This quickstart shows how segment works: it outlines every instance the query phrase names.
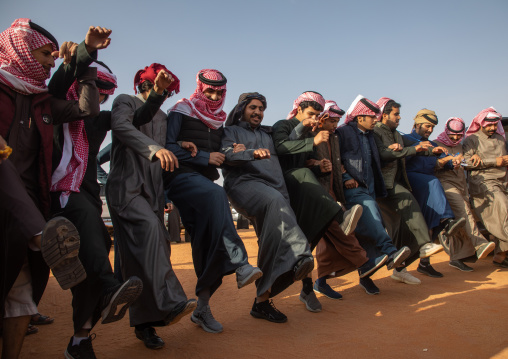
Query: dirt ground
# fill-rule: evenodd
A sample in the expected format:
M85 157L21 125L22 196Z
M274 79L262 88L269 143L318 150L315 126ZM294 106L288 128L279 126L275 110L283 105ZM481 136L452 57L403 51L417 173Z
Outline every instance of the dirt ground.
M225 326L222 334L208 334L185 317L175 325L156 329L166 343L164 348L156 351L148 349L137 339L129 326L128 315L121 321L106 325L98 325L92 330L96 335L93 345L98 358L301 358L308 357L325 358L329 357L342 358L508 358L508 271L494 268L491 257L473 264L474 272L464 273L448 266L447 254L441 253L431 259L435 268L445 274L444 278L436 279L423 276L416 272L416 263L408 269L423 281L421 285L413 286L396 282L389 277L390 273L382 268L373 278L381 291L381 295L369 296L358 285L358 276L355 272L328 282L343 294L344 300L335 301L319 295L324 310L319 313L309 313L298 299L301 285L297 283L275 298L275 304L289 319L287 323L277 324L253 318L249 314L255 294L254 285L237 290L234 275L227 277L211 301L213 315ZM55 317L55 324L39 327L40 333L26 337L21 358L62 358L72 332L71 292L61 290L52 276L39 308L41 313ZM195 276L189 243L172 244L172 262L176 273L189 297L194 297ZM250 262L255 265L257 252L256 238L252 230L239 230L249 253Z

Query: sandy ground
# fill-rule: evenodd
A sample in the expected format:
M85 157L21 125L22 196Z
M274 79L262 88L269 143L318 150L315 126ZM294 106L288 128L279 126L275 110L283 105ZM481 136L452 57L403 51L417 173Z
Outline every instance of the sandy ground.
M166 343L165 349L149 350L135 337L127 316L122 321L106 325L98 325L92 330L96 335L93 345L97 356L103 358L300 358L308 357L331 358L508 358L508 271L495 268L490 257L473 265L475 272L464 273L448 266L448 259L443 252L432 258L435 268L445 274L445 278L437 279L425 277L416 272L416 263L408 269L423 281L419 286L404 285L391 279L387 270L381 269L373 278L381 290L381 295L369 296L358 285L358 276L355 272L328 282L343 294L344 300L336 301L320 296L323 312L309 313L298 299L301 286L297 283L275 298L275 305L290 318L287 323L277 324L253 318L249 314L255 294L253 285L238 291L234 276L228 276L210 302L214 316L225 326L222 334L208 334L192 323L188 316L175 325L156 329ZM40 312L55 318L55 324L40 327L39 334L26 337L21 358L62 358L72 332L71 291L62 291L52 276L40 307ZM192 263L190 243L172 244L172 261L176 273L189 297L194 297L195 276ZM257 245L253 230L239 230L248 250L251 263L256 263Z

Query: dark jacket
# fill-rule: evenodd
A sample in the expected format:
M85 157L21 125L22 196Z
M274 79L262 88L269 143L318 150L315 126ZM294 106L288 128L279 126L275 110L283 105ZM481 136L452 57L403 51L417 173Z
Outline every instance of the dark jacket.
M363 166L362 149L360 136L363 136L357 126L357 121L352 121L346 125L339 127L336 131L339 137L340 150L343 164L347 173L358 182L360 186L367 187L367 183L363 171ZM372 156L372 170L374 177L376 197L386 197L387 193L381 170L381 163L378 150L374 138L373 131L368 131L367 136Z

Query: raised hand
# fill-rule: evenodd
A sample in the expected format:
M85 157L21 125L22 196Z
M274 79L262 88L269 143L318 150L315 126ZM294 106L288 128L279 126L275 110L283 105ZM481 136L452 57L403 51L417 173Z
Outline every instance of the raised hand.
M65 64L69 64L71 60L72 56L74 56L75 55L77 50L78 44L71 41L67 41L61 44L59 51L53 51L51 55L55 57L63 58L64 65Z
M104 49L108 47L111 41L112 40L108 37L112 34L112 30L105 28L97 26L98 27L90 26L85 38L85 43L87 51L90 53L96 50Z
M161 163L161 167L166 171L170 171L173 172L175 167L177 168L179 167L178 160L174 154L166 149L162 149L157 152L156 152L155 156L160 159Z
M264 148L260 148L256 150L255 150L253 154L255 159L266 159L270 158L270 150Z
M316 146L320 144L328 141L330 133L328 132L330 131L320 131L314 138L314 146Z
M161 95L167 87L169 87L174 80L172 76L164 70L160 70L157 75L154 85L154 91Z

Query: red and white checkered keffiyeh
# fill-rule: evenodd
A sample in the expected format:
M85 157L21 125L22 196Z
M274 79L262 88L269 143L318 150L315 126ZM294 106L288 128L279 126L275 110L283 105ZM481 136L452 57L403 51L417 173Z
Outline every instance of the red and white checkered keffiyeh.
M85 128L84 120L80 120L63 124L64 145L62 151L62 157L57 168L53 173L51 191L54 192L62 192L60 198L60 204L63 209L66 205L71 192L78 192L83 180L87 167L89 146ZM99 63L93 62L90 67L97 67L97 76L99 80L109 82L115 85L115 87L110 90L99 88L100 93L111 95L113 94L117 84L116 76ZM79 100L78 91L78 82L76 80L67 92L67 100Z
M216 129L220 128L225 122L227 115L223 110L226 94L226 84L219 86L208 85L202 82L199 77L200 74L209 80L216 81L225 80L224 76L219 71L212 69L204 69L199 71L196 77L197 85L195 92L191 95L189 99L180 99L168 112L178 112L188 116L200 119L208 128ZM223 90L221 100L214 101L207 98L203 92L208 88L216 90Z
M58 51L57 46L45 36L30 27L30 19L21 18L14 21L11 26L0 34L0 82L14 90L23 94L34 94L48 92L45 82L50 76L44 69L42 65L34 58L30 52L50 43L53 51Z
M502 115L496 111L495 107L489 107L479 112L473 120L467 131L465 135L466 137L478 131L483 127L484 127L488 124L493 122L492 120L498 119L496 132L505 138L505 132L503 128L501 123ZM487 121L489 119L492 121Z
M330 100L326 100L325 103L324 109L321 113L319 117L322 118L326 116L329 117L341 118L344 111L337 105L335 101Z
M287 120L294 118L298 112L298 109L301 103L305 101L311 101L319 103L324 109L326 102L324 98L321 94L315 92L309 91L303 93L294 101L293 105L293 109L289 113L286 118Z
M461 138L457 141L452 141L448 136L448 134L460 134L464 136L465 132L465 124L462 118L452 117L447 120L445 127L445 129L436 139L436 140L446 145L446 146L453 147L462 141L463 138Z
M381 122L384 109L387 103L392 100L393 99L391 99L387 97L381 97L376 103L377 105L380 109L380 111L378 115L378 118Z
M346 113L345 122L347 124L352 121L358 116L373 116L377 117L380 111L378 105L362 96L363 95L358 95L350 106ZM368 106L361 101L363 100L368 102L371 107L377 111L373 110Z
M144 82L148 81L153 84L155 83L155 80L159 72L162 70L166 71L168 74L172 76L173 80L166 90L170 93L170 97L173 93L179 93L180 89L180 81L176 75L175 75L163 65L158 63L153 63L149 66L144 67L146 68L140 70L135 74L134 81L134 89L137 94L137 87Z

